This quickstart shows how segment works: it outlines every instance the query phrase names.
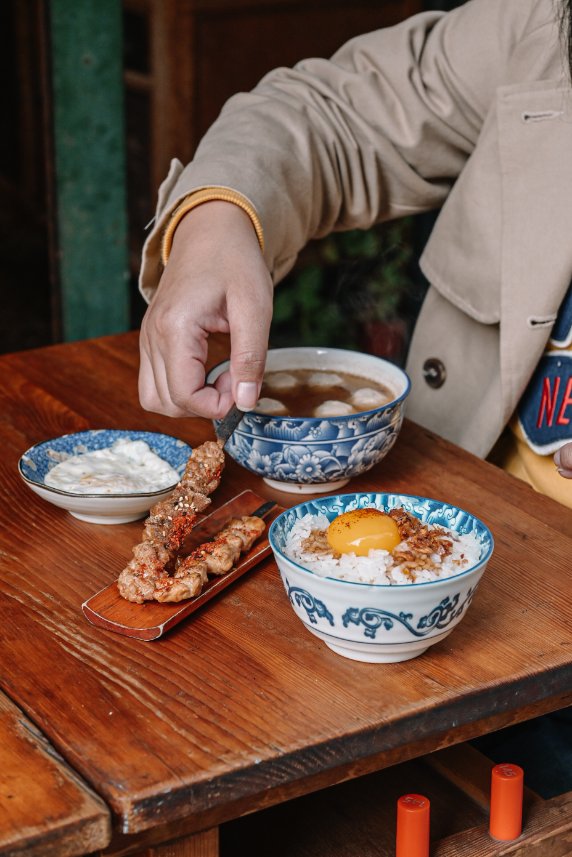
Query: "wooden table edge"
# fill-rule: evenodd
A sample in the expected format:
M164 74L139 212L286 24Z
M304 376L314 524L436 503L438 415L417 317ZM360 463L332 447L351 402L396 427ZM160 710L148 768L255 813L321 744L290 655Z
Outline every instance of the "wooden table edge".
M526 710L526 716L521 716L523 709L509 706L510 689L503 689L507 698L504 707L499 706L495 716L461 714L459 699L445 710L451 716L436 729L431 727L427 712L423 712L426 723L414 716L399 722L399 732L392 729L391 723L384 731L373 727L343 738L326 741L298 751L280 755L281 771L298 771L299 775L272 781L274 758L233 770L232 774L172 787L162 796L162 813L166 823L181 822L189 833L201 831L259 809L378 770L467 741L531 718L572 705L572 680L566 687L531 703ZM112 809L117 827L125 834L141 833L156 824L156 795L147 796L141 793L133 799L117 800L108 795L106 799ZM256 789L248 789L250 773L258 785ZM404 741L402 730L415 737L414 741ZM323 757L335 759L335 764L323 765ZM230 802L225 797L230 793L235 795ZM363 746L356 750L356 740Z

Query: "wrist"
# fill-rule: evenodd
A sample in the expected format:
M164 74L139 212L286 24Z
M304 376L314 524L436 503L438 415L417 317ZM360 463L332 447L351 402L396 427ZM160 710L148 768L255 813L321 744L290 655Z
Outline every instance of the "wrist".
M167 263L172 247L175 235L183 221L187 221L186 225L190 222L188 216L191 212L201 209L208 209L209 215L213 212L215 202L219 211L225 211L229 213L236 213L240 211L248 218L256 236L262 252L264 251L264 239L262 227L256 211L248 199L238 192L225 188L207 188L195 192L186 197L174 211L163 234L161 253L163 265Z

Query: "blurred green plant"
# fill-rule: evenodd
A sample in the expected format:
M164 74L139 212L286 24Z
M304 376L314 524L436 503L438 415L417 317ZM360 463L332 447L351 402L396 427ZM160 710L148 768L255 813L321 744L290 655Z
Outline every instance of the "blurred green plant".
M293 345L329 345L356 349L363 348L363 326L376 321L387 322L402 318L404 301L417 287L414 274L415 255L413 247L411 219L405 218L368 229L335 233L308 246L294 269L276 289L274 311L270 340L274 347Z

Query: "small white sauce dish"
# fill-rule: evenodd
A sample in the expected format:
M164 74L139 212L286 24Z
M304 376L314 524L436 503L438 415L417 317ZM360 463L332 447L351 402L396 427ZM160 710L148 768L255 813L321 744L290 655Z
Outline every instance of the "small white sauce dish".
M53 504L68 511L75 517L83 521L100 524L118 524L137 520L143 517L152 506L169 495L177 483L156 491L129 493L75 493L45 485L46 474L59 463L72 456L109 448L118 440L144 441L154 453L169 464L181 478L192 450L190 446L180 439L158 432L105 429L83 431L65 435L35 444L22 455L18 464L20 476L32 491Z

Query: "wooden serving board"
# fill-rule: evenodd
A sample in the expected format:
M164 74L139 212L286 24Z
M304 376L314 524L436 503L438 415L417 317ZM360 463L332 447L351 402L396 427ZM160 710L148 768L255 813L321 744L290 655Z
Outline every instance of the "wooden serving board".
M117 633L145 641L158 639L255 566L271 552L267 534L270 523L284 509L275 504L264 517L267 527L266 531L247 554L242 555L237 565L224 576L211 578L197 597L176 603L147 602L140 604L130 602L121 597L115 581L95 594L82 604L82 611L90 623ZM199 521L185 541L183 553L189 553L193 548L214 537L232 517L252 514L267 501L252 491L248 490L238 495Z

